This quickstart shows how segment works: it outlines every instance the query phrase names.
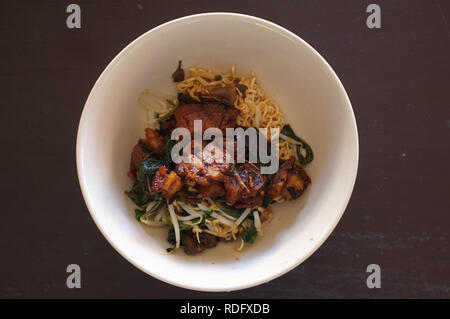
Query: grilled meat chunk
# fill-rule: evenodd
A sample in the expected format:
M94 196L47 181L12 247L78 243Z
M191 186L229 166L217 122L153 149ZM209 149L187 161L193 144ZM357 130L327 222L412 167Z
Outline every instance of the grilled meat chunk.
M206 186L210 184L206 176L207 170L202 163L191 163L183 162L177 165L176 171L179 176L183 177L187 180L190 185L194 185L195 183Z
M156 173L152 181L151 189L153 193L157 193L161 192L165 183L167 179L167 169L165 166L161 166L159 170Z
M206 186L201 186L203 185L198 186L197 189L199 193L202 197L211 197L211 198L224 196L225 194L225 190L223 186L223 183L217 182L211 182L210 185Z
M162 195L163 195L165 199L169 200L170 199L181 189L183 184L182 183L181 177L179 177L173 170L168 176L166 181L163 186L162 191Z
M280 196L283 188L287 180L288 171L293 165L295 161L295 157L292 157L285 161L284 161L275 175L272 179L270 184L268 188L268 195L272 197L272 198L276 198Z
M211 164L204 163L198 160L194 163L182 163L178 164L176 170L179 175L200 185L207 186L213 181L220 181L224 179L226 174L230 167L230 164L226 163L209 163Z
M130 165L130 169L128 175L131 178L136 182L136 174L142 162L148 158L148 156L154 152L161 152L163 145L163 137L156 131L146 127L145 132L146 137L141 140L145 145L136 144L133 149L131 153Z
M176 120L173 114L171 116L164 120L161 124L160 128L160 132L162 136L171 136L172 131L176 128Z
M145 131L145 139L143 140L146 145L151 149L157 151L161 151L163 147L164 138L157 131L150 128L146 128Z
M135 180L136 178L136 173L140 166L143 161L148 157L150 153L138 144L136 144L133 149L131 153L130 166L130 170L128 175Z
M241 191L240 187L237 182L233 177L228 177L225 182L224 186L226 193L226 197L227 201L229 204L233 204L237 202L238 201L240 197Z
M220 127L223 132L226 132L226 128L232 128L236 127L236 120L240 113L240 111L232 106L226 108L224 113L223 114L222 122Z
M217 154L212 154L214 150L210 152L203 152L202 159L192 154L190 156L190 162L183 162L177 165L176 170L179 176L185 177L188 181L192 181L200 185L207 186L212 182L217 181L224 181L226 175L230 169L231 165L230 163L226 163L225 156L227 156L225 152L221 152ZM222 163L217 158L223 158Z
M306 173L304 169L299 164L295 163L293 167L288 171L287 180L285 184L281 193L283 199L288 200L293 200L301 196L305 190L311 182L310 177Z
M245 163L236 167L236 168L225 181L226 198L228 203L233 205L237 202L241 202L238 206L245 207L250 206L259 201L260 196L258 196L264 185L266 180L264 176L260 173L259 168L254 165L249 163Z
M180 177L173 171L167 174L167 168L164 166L160 166L162 167L158 170L153 179L151 188L153 193L161 192L166 200L170 200L182 187L182 181Z
M210 103L208 104L185 104L179 107L175 112L176 126L187 128L192 134L194 131L194 120L202 120L202 133L209 128L221 128L224 132L227 127L235 128L236 124L236 119L240 112L232 106L228 107L224 105L216 103Z
M268 186L267 194L273 198L281 197L285 200L293 200L301 196L303 192L308 186L311 182L310 178L301 166L301 165L296 162L294 157L291 158L283 162L280 168L273 178Z
M230 86L221 87L221 86L213 88L210 92L211 96L217 97L218 98L222 101L229 105L233 105L235 101L237 95L236 90L234 85L228 85Z
M214 248L217 244L217 238L214 236L203 232L199 234L200 243L198 242L197 237L191 230L182 234L182 240L184 248L185 253L189 255L194 255L199 253L203 251L208 248Z

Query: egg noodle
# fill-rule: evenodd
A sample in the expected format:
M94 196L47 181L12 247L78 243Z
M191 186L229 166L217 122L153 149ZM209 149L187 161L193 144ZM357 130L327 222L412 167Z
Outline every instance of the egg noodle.
M177 85L178 91L187 93L194 99L199 100L199 95L208 95L211 89L218 87L223 87L236 84L245 85L247 88L244 95L240 90L236 88L237 97L233 106L241 112L237 119L237 124L245 127L268 128L277 128L281 130L284 124L284 118L278 104L271 98L265 95L265 91L258 85L256 74L252 71L249 77L241 76L237 76L234 65L229 72L223 73L218 73L211 70L207 70L200 68L188 68L190 76ZM281 159L287 159L294 155L294 150L288 141L280 140L279 145L279 155Z

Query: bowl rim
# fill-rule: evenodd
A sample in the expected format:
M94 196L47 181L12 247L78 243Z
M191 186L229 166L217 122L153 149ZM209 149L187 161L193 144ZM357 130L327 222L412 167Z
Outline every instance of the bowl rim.
M152 277L174 286L197 291L214 292L229 292L244 289L261 285L277 278L291 271L302 263L318 250L329 237L336 227L343 215L346 209L354 189L358 171L359 163L359 138L356 120L351 102L343 85L336 73L324 58L310 45L304 40L294 33L279 25L264 19L249 15L239 13L225 12L209 12L204 13L189 15L174 19L159 25L147 31L135 39L119 52L111 61L102 72L94 84L84 104L77 131L76 146L76 161L77 173L82 195L89 212L97 227L108 242L118 253L134 266ZM282 32L303 45L321 60L322 64L332 75L339 88L343 94L351 115L356 149L354 156L355 167L352 173L351 180L351 186L347 194L347 197L335 218L328 228L316 242L309 252L288 266L275 271L269 276L263 277L246 284L235 283L223 288L217 287L207 287L173 281L169 278L161 276L138 264L124 251L114 244L114 240L108 236L102 228L91 204L87 191L87 181L81 164L82 158L82 134L86 121L86 111L99 84L119 60L126 57L126 52L130 50L143 38L154 32L167 26L176 24L190 20L201 19L214 16L219 17L232 17L262 24L272 29Z

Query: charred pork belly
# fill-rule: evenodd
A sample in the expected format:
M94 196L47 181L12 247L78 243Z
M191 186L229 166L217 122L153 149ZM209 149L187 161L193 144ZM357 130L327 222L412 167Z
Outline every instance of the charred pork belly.
M273 198L277 198L281 196L285 200L293 200L301 196L305 190L311 182L310 178L301 166L301 165L296 162L294 157L291 158L283 162L277 173L275 175L268 186L267 194Z

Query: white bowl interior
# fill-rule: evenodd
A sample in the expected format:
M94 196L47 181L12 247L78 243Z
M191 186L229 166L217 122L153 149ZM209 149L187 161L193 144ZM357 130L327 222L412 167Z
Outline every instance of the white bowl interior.
M106 69L95 85L85 106L80 124L77 142L77 161L80 184L88 207L97 225L108 240L122 255L139 268L155 277L175 285L198 290L223 291L245 288L268 281L290 270L312 254L329 235L342 215L351 194L356 175L358 159L358 139L355 121L349 100L341 84L329 66L312 48L290 32L264 20L236 14L205 14L179 19L159 27L143 35L121 52ZM146 88L175 96L176 90L170 76L180 58L185 66L197 66L226 72L233 64L239 74L247 74L251 71L256 72L260 84L280 105L287 121L300 137L304 137L313 147L315 159L306 169L312 180L312 184L305 194L297 201L274 205L274 219L264 230L264 235L240 254L234 250L238 243L224 243L197 256L187 256L181 251L171 255L165 254L167 229L148 228L134 220L134 206L124 193L132 184L126 173L129 165L130 151L145 128L145 114L136 102L137 93Z

